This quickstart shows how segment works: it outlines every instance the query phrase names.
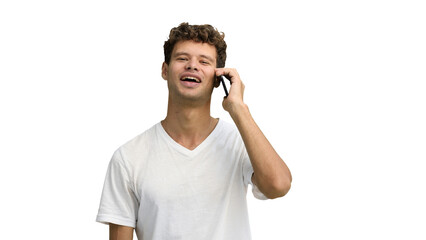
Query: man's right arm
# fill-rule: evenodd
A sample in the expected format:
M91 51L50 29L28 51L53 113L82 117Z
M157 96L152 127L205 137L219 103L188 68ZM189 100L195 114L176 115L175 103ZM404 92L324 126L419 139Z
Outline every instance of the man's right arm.
M109 226L109 239L112 240L133 240L133 232L134 228L125 226L118 225L110 223Z

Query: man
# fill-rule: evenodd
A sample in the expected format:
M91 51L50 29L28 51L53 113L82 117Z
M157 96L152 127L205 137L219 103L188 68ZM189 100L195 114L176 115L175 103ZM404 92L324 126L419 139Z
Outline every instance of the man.
M271 199L283 196L289 191L292 179L290 171L257 126L243 100L244 86L236 69L224 68L226 57L226 45L223 35L210 25L190 25L183 23L170 31L169 39L164 43L165 61L162 66L162 78L167 81L169 92L167 117L162 121L122 146L114 153L108 169L97 220L110 225L110 239L132 240L134 228L139 239L204 239L251 239L246 202L247 185L253 183L253 194L260 199ZM224 76L230 80L232 85L228 96L223 100L223 108L228 111L236 126L210 116L211 95L214 88L219 86L218 76Z

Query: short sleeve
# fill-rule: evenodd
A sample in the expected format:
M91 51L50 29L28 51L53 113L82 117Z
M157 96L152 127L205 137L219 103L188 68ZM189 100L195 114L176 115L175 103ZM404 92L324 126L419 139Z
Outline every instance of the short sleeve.
M253 182L252 184L252 176L254 172L253 168L246 150L244 147L244 150L242 154L243 176L244 183L247 187L248 183L252 185L252 192L255 198L262 200L266 200L268 199L258 188Z
M107 224L110 223L136 228L137 215L139 206L138 201L133 189L133 185L129 176L129 173L124 164L122 156L118 149L114 154L109 164L104 184L98 213L96 221Z

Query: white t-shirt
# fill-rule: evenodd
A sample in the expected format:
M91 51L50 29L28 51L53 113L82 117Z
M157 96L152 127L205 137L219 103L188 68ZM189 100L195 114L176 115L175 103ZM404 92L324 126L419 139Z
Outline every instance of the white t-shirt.
M114 154L109 165L103 190L99 211L97 217L97 222L118 224L135 228L138 239L145 240L183 239L187 240L214 239L222 240L251 239L246 198L248 184L252 184L251 179L253 170L241 137L235 126L220 120L211 134L195 150L190 150L182 146L173 140L159 123L120 147ZM267 199L264 195L253 184L253 195L259 199Z

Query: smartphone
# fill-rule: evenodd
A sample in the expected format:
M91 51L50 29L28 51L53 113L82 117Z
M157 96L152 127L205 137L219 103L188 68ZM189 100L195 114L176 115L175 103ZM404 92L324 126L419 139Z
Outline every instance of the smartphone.
M220 81L223 86L225 93L225 97L227 97L229 95L228 90L225 83L224 78L223 76L220 76L218 77Z

